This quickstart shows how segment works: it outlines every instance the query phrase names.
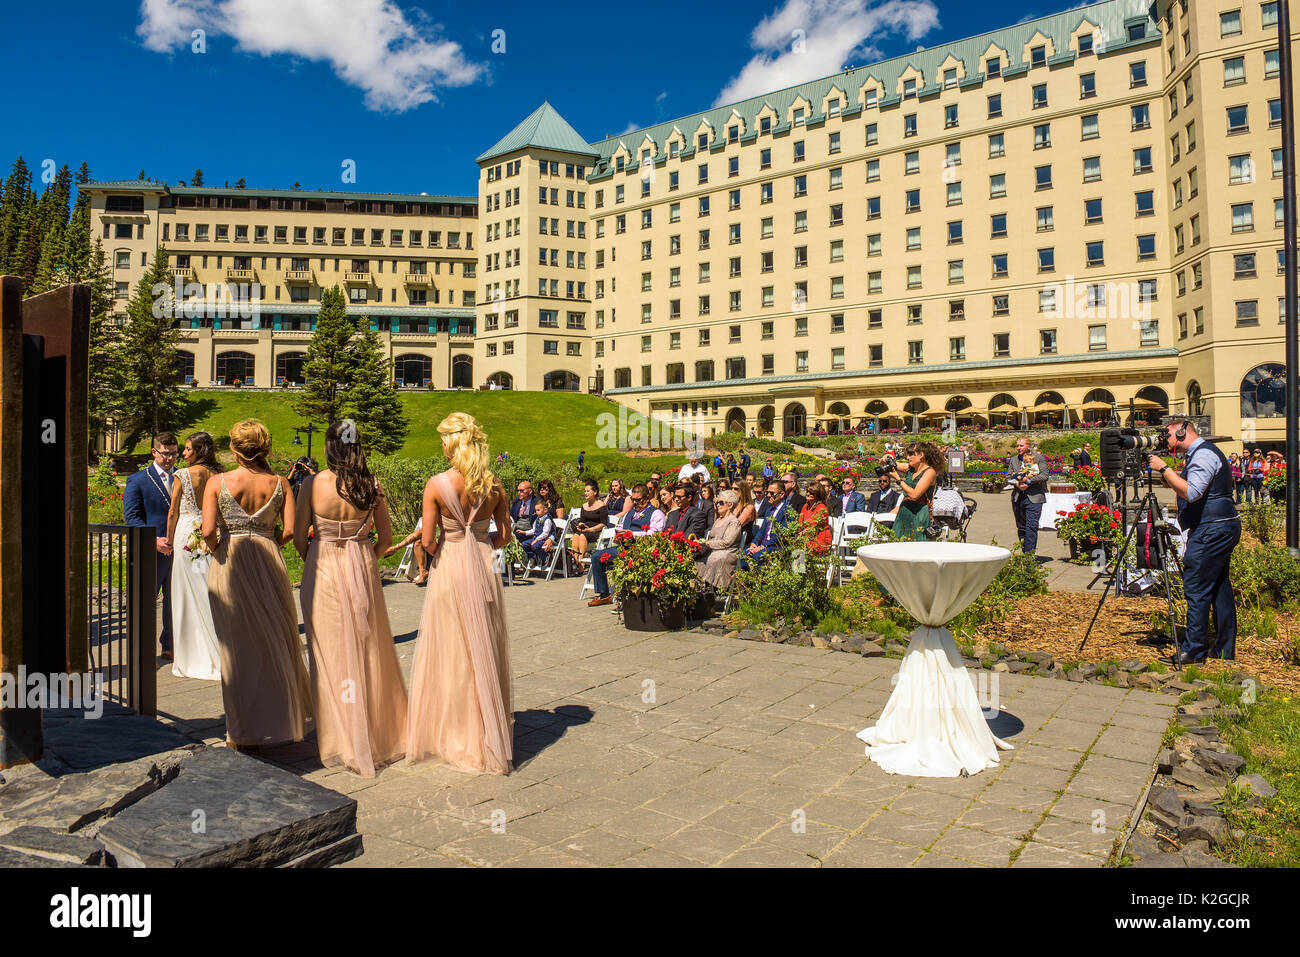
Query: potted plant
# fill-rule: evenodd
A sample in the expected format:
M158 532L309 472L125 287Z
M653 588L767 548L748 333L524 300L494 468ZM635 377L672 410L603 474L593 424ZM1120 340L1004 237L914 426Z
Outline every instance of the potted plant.
M1263 490L1268 493L1270 502L1279 503L1286 502L1286 482L1285 465L1280 463L1271 467L1268 474L1263 483Z
M243 380L239 379L234 379L232 383L233 387L240 388L243 384Z
M609 566L609 577L622 605L625 626L632 630L661 630L682 628L687 609L695 606L703 589L694 558L700 544L679 532L634 537L630 531L624 531L615 539L619 549L616 555L602 556Z
M1080 503L1071 511L1058 510L1058 517L1055 524L1059 537L1070 544L1071 561L1085 563L1091 560L1096 548L1101 548L1108 563L1123 539L1122 517L1120 512L1096 503Z

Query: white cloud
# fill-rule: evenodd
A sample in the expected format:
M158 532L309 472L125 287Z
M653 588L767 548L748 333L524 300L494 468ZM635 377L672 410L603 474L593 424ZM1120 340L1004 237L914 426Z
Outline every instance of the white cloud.
M365 105L372 110L401 112L437 98L437 88L473 84L487 72L485 64L468 61L460 44L441 37L441 28L414 10L412 18L389 0L141 0L141 22L136 30L146 48L162 53L190 45L193 28L231 37L242 52L265 56L286 55L329 64L342 81L363 91Z
M715 107L832 74L849 62L865 62L885 56L877 42L886 34L900 34L912 42L939 26L938 11L930 0L787 0L783 6L765 18L754 28L749 41L757 53L717 96Z

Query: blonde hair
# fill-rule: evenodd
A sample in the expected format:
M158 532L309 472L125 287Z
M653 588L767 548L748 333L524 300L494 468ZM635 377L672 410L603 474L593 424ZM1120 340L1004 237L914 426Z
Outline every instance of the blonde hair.
M488 469L489 457L487 438L473 417L465 413L457 412L448 416L439 424L438 429L448 450L448 458L452 467L459 471L466 483L466 490L473 496L487 493L491 490L495 477Z
M236 423L231 429L229 434L231 451L243 462L254 462L269 470L268 456L272 447L271 436L266 427L257 419L247 419Z

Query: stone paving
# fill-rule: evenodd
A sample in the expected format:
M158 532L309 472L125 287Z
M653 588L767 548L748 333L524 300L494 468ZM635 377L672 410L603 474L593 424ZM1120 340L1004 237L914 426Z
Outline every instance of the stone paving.
M270 755L277 763L357 799L366 853L346 866L669 866L1103 866L1148 783L1175 699L1139 690L1003 674L996 677L1001 710L990 727L1013 746L997 768L967 778L931 779L887 775L866 758L854 732L874 723L889 695L898 660L687 633L638 633L625 630L609 606L592 610L579 600L577 579L520 584L506 590L514 673L516 773L503 778L468 775L431 764L386 768L374 780L320 767L312 739ZM219 685L173 677L167 667L159 673L159 716L197 740L223 740ZM402 581L384 588L404 670L409 671L424 590ZM990 496L985 521L1010 510L1008 499Z

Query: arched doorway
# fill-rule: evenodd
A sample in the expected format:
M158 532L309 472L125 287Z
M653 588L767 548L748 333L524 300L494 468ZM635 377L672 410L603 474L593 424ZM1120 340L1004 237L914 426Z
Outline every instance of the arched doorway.
M727 413L725 421L725 427L726 431L744 433L746 426L746 416L743 410L739 408L733 408Z
M1187 409L1188 414L1196 416L1203 415L1205 404L1201 388L1197 381L1193 380L1188 383L1186 395Z
M757 430L760 435L770 435L774 432L775 406L768 405L761 408L758 414L758 421Z
M1136 419L1150 424L1154 423L1158 424L1162 418L1168 414L1168 395L1163 389L1152 386L1147 386L1139 390L1135 398Z
M800 403L795 402L787 405L783 412L783 438L804 435L806 430L806 414L805 407Z
M513 389L513 377L508 373L503 371L494 373L488 377L487 381L490 386L494 386L499 389L508 390Z
M1243 378L1241 386L1241 417L1245 419L1282 417L1286 411L1285 380L1286 373L1284 365L1277 363L1266 363L1251 369Z
M465 354L459 354L452 357L451 384L452 388L473 388L473 359L471 355Z
M1032 423L1036 426L1054 427L1058 425L1064 427L1066 413L1064 397L1058 391L1048 390L1039 394L1029 411L1032 418Z
M431 383L431 357L418 354L403 354L396 357L394 361L394 379L400 386L417 387L424 386Z
M234 351L219 354L216 358L216 367L215 372L218 384L232 385L236 380L245 385L253 385L255 374L255 360L253 355L245 352Z
M1009 426L1013 428L1017 425L1017 417L1020 413L1020 404L1014 395L1007 393L1000 393L993 396L989 402L990 424Z
M543 391L579 391L579 378L575 373L565 370L555 370L544 375L543 382Z
M828 406L826 415L836 417L827 423L827 429L830 434L835 435L847 430L851 427L849 406L842 402L836 402Z
M909 400L904 406L903 410L907 415L904 426L914 432L919 432L923 424L924 414L929 411L930 406L928 401L918 396Z
M290 352L278 355L276 359L276 385L285 382L291 385L301 385L304 381L305 352Z

